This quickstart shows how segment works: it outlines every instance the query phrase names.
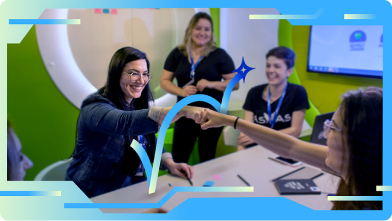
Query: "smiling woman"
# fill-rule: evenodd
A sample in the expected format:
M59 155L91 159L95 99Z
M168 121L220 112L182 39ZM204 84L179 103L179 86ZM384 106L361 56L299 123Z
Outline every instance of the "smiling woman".
M131 47L125 47L116 51L110 62L107 80L105 86L89 96L83 101L77 125L77 139L71 163L66 174L66 180L73 180L84 193L89 197L95 196L146 180L143 174L144 168L137 153L129 146L133 140L137 140L146 151L151 162L154 161L156 140L155 134L158 130L170 108L149 107L153 99L148 83L151 78L149 71L150 64L145 53ZM190 179L193 175L193 168L184 163L175 163L170 154L163 149L161 163L161 169L169 169L172 174L185 178L186 175ZM186 106L174 117L173 122L183 116L200 122L204 109Z
M302 130L302 126L305 115L305 111L310 108L305 88L299 85L288 83L288 77L292 74L296 57L294 51L286 47L278 47L270 50L266 56L267 61L265 71L268 82L267 84L256 86L249 90L246 100L243 107L245 111L245 120L269 127L295 137L299 137ZM255 145L254 140L241 133L237 141L239 151L251 146Z
M194 94L205 94L221 102L225 90L228 84L235 75L235 73L231 73L235 70L234 64L230 56L222 48L217 48L213 34L213 25L211 17L207 13L199 12L192 17L186 30L183 42L179 46L172 50L166 59L160 82L161 88L170 94L177 95L178 102L184 98ZM173 156L176 161L181 162L188 162L191 152L198 137L200 163L214 158L217 144L222 128L214 128L207 131L202 131L199 125L187 119L180 119L175 125L173 139ZM214 109L212 106L204 102L195 102L190 105ZM234 91L240 87L238 83L234 86ZM173 82L175 77L177 80L177 86Z

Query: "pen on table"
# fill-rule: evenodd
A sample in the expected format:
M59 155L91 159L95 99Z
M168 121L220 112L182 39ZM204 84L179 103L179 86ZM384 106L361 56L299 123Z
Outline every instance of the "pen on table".
M189 182L192 187L193 185L192 181L188 178L188 177L186 173L187 172L182 173L184 174L186 178Z
M250 184L238 174L237 176L248 186L250 186Z
M283 164L281 165L286 165L286 164L275 159L270 157L267 158L278 163Z

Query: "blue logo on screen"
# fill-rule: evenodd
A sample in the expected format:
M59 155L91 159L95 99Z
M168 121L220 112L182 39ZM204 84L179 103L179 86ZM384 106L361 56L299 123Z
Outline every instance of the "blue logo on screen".
M364 46L366 41L366 35L363 31L357 30L352 33L349 40L350 42L351 51L362 51L364 50Z

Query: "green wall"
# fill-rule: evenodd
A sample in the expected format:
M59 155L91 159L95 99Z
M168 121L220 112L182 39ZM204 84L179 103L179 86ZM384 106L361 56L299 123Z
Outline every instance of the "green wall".
M69 157L74 149L76 122L79 112L80 111L68 101L55 86L45 68L39 52L36 36L35 26L33 26L20 44L8 44L7 51L7 107L8 117L12 125L22 144L22 151L33 161L34 167L27 171L25 180L33 180L36 175L45 167L55 162Z

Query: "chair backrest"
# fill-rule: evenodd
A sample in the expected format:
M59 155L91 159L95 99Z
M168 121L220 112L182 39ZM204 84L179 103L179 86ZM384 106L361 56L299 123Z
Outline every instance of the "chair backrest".
M314 143L322 145L326 145L326 140L323 136L323 132L324 130L323 128L325 120L330 119L332 119L334 112L330 112L330 113L321 114L317 116L316 116L314 125L310 141L312 143Z
M34 180L37 181L64 181L65 179L66 170L67 170L69 166L72 159L73 158L69 159L63 160L57 162L50 165L44 169L36 176Z
M226 126L223 131L224 141L225 145L230 146L238 147L237 146L237 139L240 134L240 131L236 129L232 128L234 127Z

